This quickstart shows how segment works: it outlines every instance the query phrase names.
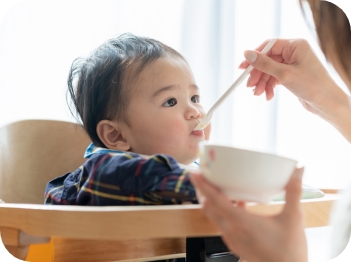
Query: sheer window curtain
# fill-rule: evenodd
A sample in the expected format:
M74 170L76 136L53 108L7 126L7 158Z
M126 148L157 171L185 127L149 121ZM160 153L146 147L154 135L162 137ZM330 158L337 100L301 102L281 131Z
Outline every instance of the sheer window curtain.
M31 118L43 118L73 120L68 111L65 98L67 73L72 62L76 57L86 55L94 48L107 39L125 32L152 37L169 45L184 54L192 68L202 93L202 101L207 109L233 82L241 72L237 67L243 59L244 50L255 47L267 38L279 37L294 38L299 37L308 38L323 62L323 57L314 38L303 19L297 0L220 0L174 0L170 1L156 0L149 1L141 0L109 0L101 2L89 0L51 2L42 1L0 1L0 7L2 18L0 29L0 125L20 119ZM275 99L267 103L264 96L255 98L244 82L214 115L211 141L258 150L279 153L299 160L306 165L305 183L319 187L333 187L342 188L349 182L351 170L351 148L332 126L304 110L295 97L282 87L277 87ZM338 82L343 85L334 72L330 69ZM7 12L2 12L12 6Z

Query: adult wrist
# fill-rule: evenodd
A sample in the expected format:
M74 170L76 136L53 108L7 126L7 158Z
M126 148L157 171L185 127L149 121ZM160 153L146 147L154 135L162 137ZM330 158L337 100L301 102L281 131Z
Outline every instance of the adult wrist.
M351 143L351 97L345 93L342 89L338 87L333 94L330 94L328 103L325 103L325 106L319 109L319 114L321 118L322 118L331 124Z

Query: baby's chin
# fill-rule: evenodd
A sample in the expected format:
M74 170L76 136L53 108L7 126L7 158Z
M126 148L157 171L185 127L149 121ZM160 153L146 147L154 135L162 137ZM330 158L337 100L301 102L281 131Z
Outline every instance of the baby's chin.
M196 154L193 155L195 156L185 157L184 156L179 158L175 157L174 157L177 162L184 165L188 165L194 163L194 161L198 159L198 155Z

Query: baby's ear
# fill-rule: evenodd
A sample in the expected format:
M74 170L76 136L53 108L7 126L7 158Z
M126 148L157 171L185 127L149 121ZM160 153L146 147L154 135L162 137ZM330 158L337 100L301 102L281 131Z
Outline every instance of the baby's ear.
M121 132L120 127L116 122L114 122L107 120L101 120L98 124L96 129L98 136L103 144L108 148L111 149L119 150L124 151L128 151L130 148L130 146L126 139L123 136Z

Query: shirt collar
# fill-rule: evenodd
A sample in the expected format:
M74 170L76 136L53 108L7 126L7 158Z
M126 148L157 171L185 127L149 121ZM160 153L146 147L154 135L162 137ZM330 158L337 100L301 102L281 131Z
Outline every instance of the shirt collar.
M93 155L97 153L101 154L118 153L126 153L123 151L110 149L98 147L91 143L87 148L84 155L84 158L89 158Z
M87 148L84 155L84 158L89 158L93 155L99 153L97 154L101 154L118 153L124 154L127 153L123 151L110 149L98 147L91 143ZM178 163L179 166L183 167L187 167L191 165L199 166L199 164L196 160L193 164L187 165L183 165ZM141 154L140 156L142 156Z

